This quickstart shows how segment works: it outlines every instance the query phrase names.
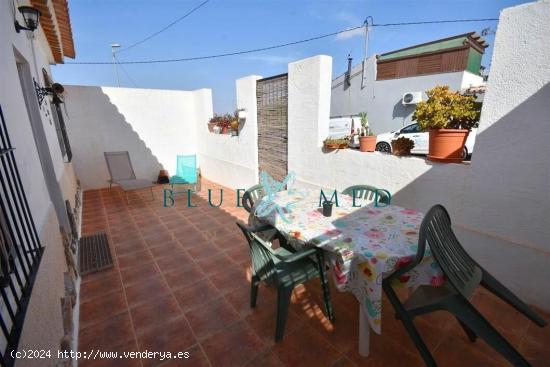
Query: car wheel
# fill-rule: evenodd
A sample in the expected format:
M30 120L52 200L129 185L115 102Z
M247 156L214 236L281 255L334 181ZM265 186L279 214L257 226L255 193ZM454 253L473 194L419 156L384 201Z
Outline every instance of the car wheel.
M467 160L468 158L468 150L464 145L462 152L462 158L463 160Z
M376 151L387 153L391 153L391 147L389 143L385 142L381 142L376 145Z

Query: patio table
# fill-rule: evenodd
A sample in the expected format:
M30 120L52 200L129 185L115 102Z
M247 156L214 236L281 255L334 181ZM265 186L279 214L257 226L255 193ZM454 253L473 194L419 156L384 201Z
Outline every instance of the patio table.
M423 214L415 210L392 205L377 208L372 204L360 207L353 207L352 199L342 194L338 195L339 207L333 206L332 217L325 217L319 207L320 197L320 190L300 189L293 189L289 191L281 191L266 197L257 203L256 208L264 201L263 210L258 210L251 220L273 225L289 240L289 244L296 248L313 245L324 249L326 258L330 260L333 276L338 290L352 292L360 303L359 353L367 357L369 350L369 332L371 327L377 334L381 333L382 278L412 261L417 252L418 234ZM402 276L394 286L411 287L423 284L439 285L443 284L443 275L428 250L421 264L411 271Z

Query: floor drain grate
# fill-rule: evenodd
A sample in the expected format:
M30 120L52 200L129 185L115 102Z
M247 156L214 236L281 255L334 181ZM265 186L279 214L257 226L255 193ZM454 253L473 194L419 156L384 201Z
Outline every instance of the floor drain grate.
M100 233L81 237L80 241L79 258L80 275L85 275L90 273L97 272L109 268L113 266L113 261L106 233Z

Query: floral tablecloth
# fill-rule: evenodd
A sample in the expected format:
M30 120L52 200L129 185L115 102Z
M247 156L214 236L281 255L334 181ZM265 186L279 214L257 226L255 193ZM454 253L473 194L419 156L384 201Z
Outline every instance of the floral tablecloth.
M278 192L271 198L274 209L267 215L257 218L262 222L271 224L286 236L294 247L301 247L307 244L322 247L330 260L336 284L340 291L349 291L354 294L366 312L372 329L377 333L381 333L382 278L412 261L417 251L418 233L423 214L415 210L392 205L376 208L372 204L361 207L353 207L351 198L342 194L338 195L339 207L333 206L332 217L324 217L319 206L320 190L291 190ZM441 285L443 281L442 273L428 251L420 265L400 278L395 286L409 287L422 284Z

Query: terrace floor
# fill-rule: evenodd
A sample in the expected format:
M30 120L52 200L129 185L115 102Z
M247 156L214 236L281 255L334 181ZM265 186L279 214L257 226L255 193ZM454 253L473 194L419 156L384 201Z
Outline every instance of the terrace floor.
M236 220L248 220L244 208L237 208L235 191L224 189L224 203L220 209L208 206L208 188L221 189L219 185L202 180L202 191L192 197L193 208L188 208L186 195L178 196L174 207L166 208L162 206L162 187L155 188L156 200L151 202L147 194L130 194L130 204L126 205L118 189L88 191L84 192L83 235L105 230L108 234L115 261L115 268L83 277L81 285L79 351L93 350L125 352L138 351L189 351L190 359L163 361L153 359L79 360L80 366L311 366L422 366L422 361L400 322L394 319L390 304L384 299L383 308L382 336L371 333L370 357L364 358L357 353L358 305L352 294L338 292L333 286L331 293L337 322L333 325L322 314L321 289L319 283L311 282L295 290L283 342L274 344L276 292L266 287L260 289L257 308L249 308L250 272L248 246L235 224ZM491 366L508 365L505 361L482 341L470 343L454 319L442 312L415 319L416 324L440 366ZM550 364L550 328L540 329L493 296L479 290L474 297L475 306L537 367ZM217 203L217 194L212 201Z

